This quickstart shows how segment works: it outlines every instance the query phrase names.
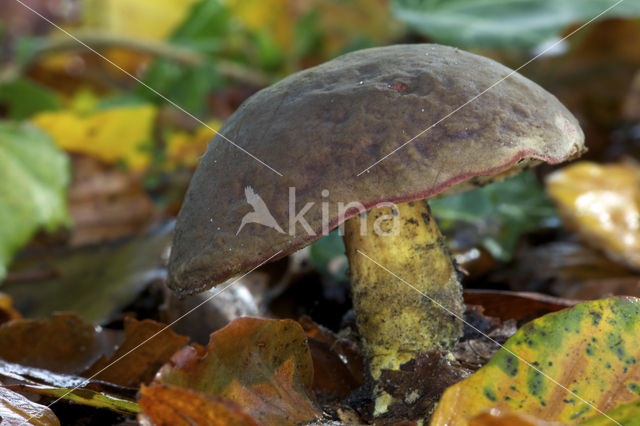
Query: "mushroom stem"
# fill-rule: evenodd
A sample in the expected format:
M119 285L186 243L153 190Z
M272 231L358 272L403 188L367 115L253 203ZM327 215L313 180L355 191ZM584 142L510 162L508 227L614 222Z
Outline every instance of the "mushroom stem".
M450 349L461 335L462 325L458 318L463 314L462 291L452 259L426 201L421 200L370 210L364 219L359 215L348 220L345 224L344 240L349 261L355 315L360 334L363 353L369 364L369 371L374 381L379 380L382 368L396 370L403 364L415 358L416 353L436 349ZM406 281L408 285L361 254L358 250ZM366 235L360 230L366 228Z

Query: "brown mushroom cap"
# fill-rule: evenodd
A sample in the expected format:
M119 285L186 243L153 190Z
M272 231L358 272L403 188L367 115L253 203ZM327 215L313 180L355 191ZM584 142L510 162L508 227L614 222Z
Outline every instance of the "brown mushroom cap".
M178 218L169 268L169 286L182 294L196 293L258 265L282 249L279 257L295 251L319 238L322 232L322 202L329 206L329 230L339 225L337 203L361 202L367 209L382 201L398 202L429 198L455 185L454 192L491 182L491 178L533 160L560 163L584 151L584 136L575 118L554 96L519 74L513 74L360 176L357 174L508 75L511 70L492 60L445 46L422 44L367 49L344 55L324 64L294 74L252 96L222 125L221 133L284 175L280 176L218 136L214 138L193 177ZM249 223L236 235L245 214L254 211L245 198L246 186L259 195L285 233L256 223ZM295 187L296 214L310 201L316 204L303 216L316 234L311 236L299 223L295 230L289 230L289 187ZM345 219L358 212L352 209Z

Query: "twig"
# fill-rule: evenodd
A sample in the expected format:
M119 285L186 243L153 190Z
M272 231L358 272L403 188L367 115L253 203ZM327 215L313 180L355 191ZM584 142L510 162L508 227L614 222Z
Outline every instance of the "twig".
M145 53L175 61L186 66L197 66L207 61L205 56L191 49L167 43L150 40L139 40L128 38L113 34L94 32L80 32L74 34L78 39L97 50L109 48L122 48ZM235 81L259 87L263 87L272 83L272 79L267 75L259 71L253 70L234 62L222 59L215 59L214 63L219 71L223 76ZM59 38L43 39L30 59L30 63L24 64L23 68L28 67L42 57L52 53L63 51L83 51L87 49L72 38Z

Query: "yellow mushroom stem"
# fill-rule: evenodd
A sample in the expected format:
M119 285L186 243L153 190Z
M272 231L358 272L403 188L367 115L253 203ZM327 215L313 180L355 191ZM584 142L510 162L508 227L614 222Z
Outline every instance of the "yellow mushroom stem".
M398 370L401 365L413 359L418 352L436 349L450 349L461 335L462 323L452 313L460 318L463 313L462 291L452 259L426 201L422 200L373 209L363 218L359 215L345 222L344 239L350 267L352 294L356 319L361 338L363 353L369 364L369 371L374 381L378 380L382 369ZM393 276L390 272L403 279L406 283ZM372 261L377 262L389 271L384 269Z

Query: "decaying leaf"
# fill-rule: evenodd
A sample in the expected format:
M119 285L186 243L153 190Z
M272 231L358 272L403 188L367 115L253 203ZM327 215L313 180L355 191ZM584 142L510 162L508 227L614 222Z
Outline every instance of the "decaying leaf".
M101 243L132 235L137 235L148 228L154 221L154 203L143 187L140 173L123 170L117 166L109 165L85 155L73 155L72 160L74 175L69 190L69 206L73 224L68 243L73 246Z
M18 425L51 426L57 426L61 424L53 412L47 407L32 401L20 394L5 388L0 386L0 420L3 425Z
M125 340L110 358L102 357L83 374L87 377L91 377L95 375L94 379L129 387L136 387L143 383L149 383L161 366L168 361L174 353L188 342L189 338L175 334L171 329L163 329L166 325L150 320L139 321L135 320L126 320L125 325Z
M222 397L203 393L182 387L163 385L142 386L139 403L145 415L149 417L153 424L157 426L207 425L216 426L258 426L257 422L237 403Z
M610 298L579 304L569 309L546 315L523 326L504 346L488 364L470 377L451 387L445 392L431 421L431 425L467 426L469 418L494 408L508 412L526 413L547 421L576 422L586 420L599 414L594 408L605 412L624 402L637 400L640 393L640 366L638 362L638 349L640 345L640 300L633 298ZM560 385L555 384L549 378L557 381Z
M58 373L76 374L85 370L104 353L108 351L113 342L103 333L98 332L95 326L84 322L76 313L57 313L50 319L19 319L8 322L0 326L0 357L6 361L33 367L42 368Z
M156 228L143 235L111 243L63 250L52 253L33 253L15 262L12 270L16 276L33 276L32 278L8 280L2 289L13 297L15 306L26 316L35 317L46 317L57 311L73 311L89 322L102 323L109 320L121 309L129 303L152 281L165 275L165 271L161 266L161 254L170 242L173 228L172 222Z
M546 183L549 194L559 207L561 215L567 227L575 230L589 245L602 250L613 259L624 263L636 269L640 269L640 169L635 165L626 163L622 164L599 165L591 162L580 162L557 171L548 177Z
M265 424L291 425L309 421L322 416L308 395L307 390L311 387L313 379L313 367L306 336L299 324L291 320L272 320L252 318L240 318L213 334L205 351L192 346L185 347L174 355L171 362L163 367L157 374L154 384L165 384L185 387L198 391L227 398L245 407L250 415L259 422Z

